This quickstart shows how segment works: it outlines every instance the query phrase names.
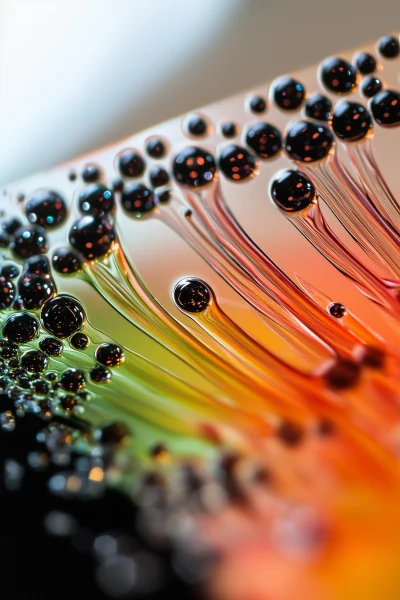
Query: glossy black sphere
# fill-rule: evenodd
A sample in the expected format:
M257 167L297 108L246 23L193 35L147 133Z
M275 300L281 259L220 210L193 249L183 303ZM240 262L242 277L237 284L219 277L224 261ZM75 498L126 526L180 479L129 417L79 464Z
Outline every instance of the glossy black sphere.
M352 142L360 140L370 134L372 130L372 117L366 108L359 103L342 100L334 108L332 119L332 128L336 136L343 140Z
M381 80L378 77L372 76L364 78L361 84L361 90L364 95L368 98L372 97L382 90L383 85Z
M79 196L78 203L79 209L81 213L97 216L103 216L113 212L115 205L115 201L113 192L110 189L103 185L93 184L83 189Z
M56 288L52 279L46 275L28 275L30 276L21 277L18 284L19 297L23 304L24 309L33 310L40 308L48 300L53 297L56 292Z
M23 271L23 275L50 275L50 263L48 257L43 255L38 255L30 257L24 261Z
M258 114L265 112L267 106L266 101L263 97L258 96L254 96L250 98L249 103L249 107L252 112Z
M246 134L246 143L257 155L259 157L263 159L268 159L274 157L282 149L282 137L278 128L268 123L256 123L250 126Z
M2 228L5 232L5 233L9 235L13 235L18 228L22 227L22 223L20 219L16 217L13 217L2 221Z
M48 359L44 353L37 350L31 350L24 353L21 358L21 366L28 371L36 373L45 371L47 367L48 363Z
M89 164L84 167L82 174L82 178L84 182L89 183L97 182L100 179L101 175L101 171L99 167L97 165L93 164Z
M189 133L194 136L204 136L207 132L207 124L205 120L201 116L197 115L192 115L189 119L187 123L187 129Z
M61 225L65 220L67 216L67 208L64 199L56 192L49 190L40 190L29 197L25 208L26 216L31 223L50 229Z
M39 330L39 324L37 319L33 315L26 313L15 313L8 317L3 326L3 337L10 341L18 344L22 344L31 341L37 337Z
M155 159L161 158L165 155L166 151L164 142L160 139L155 137L148 140L146 144L146 150L148 155Z
M82 269L82 264L80 259L76 253L71 250L67 248L58 248L54 253L52 259L52 265L54 270L58 273L64 275L70 275L74 274L78 272Z
M376 60L374 56L368 53L364 52L359 52L354 56L354 61L357 67L361 74L365 75L373 73L376 70L377 66Z
M308 208L313 202L315 198L315 187L309 178L303 173L299 171L287 170L277 176L272 182L270 190L271 197L275 205L285 212L297 212Z
M111 250L115 237L115 232L110 222L99 217L91 216L85 216L76 221L69 233L69 241L72 247L80 253L86 260L95 260L105 255Z
M43 328L51 334L59 338L66 338L78 331L84 326L86 319L85 311L80 303L70 296L57 296L46 303L42 308L40 317Z
M299 108L303 102L305 97L305 88L299 81L287 76L279 77L273 84L272 89L273 98L278 107L284 110L295 110Z
M214 178L216 174L216 166L214 158L211 153L201 148L193 147L186 147L176 155L173 162L173 174L178 183L194 188L201 187L210 183Z
M370 108L375 121L380 125L386 127L394 127L400 125L400 93L392 90L383 90L373 97L370 103Z
M16 288L14 284L10 281L3 277L0 277L0 309L5 309L10 307L13 303L16 297Z
M246 149L237 145L229 145L221 148L218 161L221 172L229 179L236 182L242 181L248 179L256 174L257 164L255 157Z
M120 365L125 359L124 351L121 347L115 344L109 343L104 343L97 347L95 354L96 360L103 365L108 367L112 367Z
M391 59L399 56L400 52L400 46L398 38L390 35L386 35L381 38L378 43L378 49L381 55L385 58Z
M6 261L1 267L0 272L0 276L5 278L6 280L15 279L20 273L20 269L18 265L13 262L9 261Z
M139 217L152 211L155 206L155 197L152 191L142 184L131 183L126 185L123 192L121 194L121 203L125 211Z
M332 132L326 126L312 122L306 121L299 121L291 125L287 133L285 145L288 155L295 160L308 163L317 161L327 156L334 142L334 138Z
M45 253L48 250L47 241L44 229L40 226L34 225L29 226L24 226L17 229L14 233L14 238L10 245L10 247L14 254L20 258L24 259L34 255Z
M74 369L68 369L62 373L60 380L61 385L64 390L73 392L77 392L84 387L86 382L84 373L80 370Z
M329 314L335 318L339 319L343 317L346 313L346 307L340 303L331 303L328 308Z
M61 356L63 349L63 343L59 340L55 338L49 337L45 337L40 340L39 345L40 349L46 354L50 356L56 357Z
M69 341L71 346L76 349L79 350L83 350L87 348L90 344L90 341L87 335L81 332L77 332L71 337Z
M127 425L123 422L114 422L104 425L100 430L100 440L102 444L107 445L119 445L126 437L130 435L130 431Z
M330 119L332 107L332 103L330 99L320 93L314 93L307 99L304 110L306 115L310 118L323 121L327 121Z
M174 299L178 307L187 312L192 313L199 313L204 311L209 305L211 301L211 292L207 285L199 279L195 278L184 278L176 284L174 291Z
M99 383L103 384L108 382L111 378L111 374L110 371L103 366L101 365L97 365L91 369L90 370L90 379L95 383Z
M237 128L235 123L231 122L226 122L221 125L221 132L224 137L229 138L235 137L237 134Z
M339 94L349 93L355 90L357 86L357 73L355 67L347 61L343 59L335 57L329 57L322 62L320 72L322 81L326 88L332 92Z
M151 186L155 188L161 187L169 183L169 176L168 172L164 169L160 167L153 167L150 172L149 178Z
M163 189L165 190L157 191L157 195L158 199L161 204L165 204L165 203L169 202L169 201L171 197L171 190L169 189Z
M140 154L136 150L130 149L125 149L119 156L118 161L118 165L120 173L125 176L135 178L139 177L144 174L145 168L145 162Z

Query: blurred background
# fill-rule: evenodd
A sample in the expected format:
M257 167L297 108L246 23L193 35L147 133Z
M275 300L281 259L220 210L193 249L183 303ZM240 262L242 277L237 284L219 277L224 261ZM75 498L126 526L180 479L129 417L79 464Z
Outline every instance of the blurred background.
M367 43L399 28L400 12L399 0L67 0L8 0L0 3L0 184L6 183L114 141L171 117L315 62L332 53Z

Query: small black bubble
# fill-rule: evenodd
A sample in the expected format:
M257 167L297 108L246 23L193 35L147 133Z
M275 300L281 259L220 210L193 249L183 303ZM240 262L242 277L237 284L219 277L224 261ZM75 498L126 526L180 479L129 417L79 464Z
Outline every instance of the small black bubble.
M39 379L32 381L32 387L34 391L36 394L46 396L49 392L49 386L47 382L40 379Z
M44 375L47 380L52 382L56 381L58 377L57 374L58 373L53 372L49 371L51 372L44 373L46 374Z
M69 181L70 180L72 182L76 180L77 179L77 175L76 172L72 171L68 174Z
M40 190L29 197L25 210L28 221L45 228L53 228L62 224L65 220L67 216L67 208L64 199L56 192L49 190Z
M155 137L148 140L146 144L146 151L152 158L157 159L161 158L165 156L166 150L164 142L160 139Z
M306 121L298 121L291 125L287 133L285 146L287 152L292 159L302 162L314 162L326 157L333 146L334 140L332 132L326 126L312 122Z
M377 66L376 60L373 55L365 52L359 52L354 56L354 61L360 73L364 75L373 73L376 70Z
M90 341L87 335L81 332L77 332L71 337L69 341L71 346L76 349L80 350L84 350L85 349L90 345Z
M115 178L117 179L114 179L112 184L112 188L114 192L120 192L122 191L124 187L124 183L123 179L119 178Z
M121 347L115 344L109 343L104 343L97 347L95 354L96 360L103 365L108 367L112 367L120 365L125 359L124 351Z
M381 80L375 76L372 76L364 78L361 84L361 90L364 95L368 98L372 97L382 90L383 85Z
M63 343L59 340L55 338L49 337L40 339L39 346L42 351L49 356L57 357L62 355L63 347Z
M23 303L24 308L28 310L34 310L40 308L48 300L53 297L56 292L56 288L52 280L47 275L31 275L20 278L18 285L19 296Z
M343 59L335 57L329 57L322 62L320 72L322 81L326 88L332 92L339 94L349 93L355 91L357 84L357 73L355 67L347 61Z
M278 438L287 446L292 447L297 446L303 441L304 437L304 429L298 424L292 421L284 420L279 426L276 433Z
M17 313L9 316L3 326L3 336L8 340L20 344L29 342L37 337L39 329L39 324L37 320L34 316L27 313Z
M175 157L173 163L173 174L178 183L194 188L202 187L210 183L214 178L216 174L216 166L214 158L211 153L203 149L194 147L187 147L178 153Z
M164 204L168 202L170 202L169 201L171 197L171 190L169 189L165 189L161 191L158 191L157 193L157 197L160 203Z
M93 216L84 216L74 223L69 233L69 241L72 247L80 253L86 260L95 260L105 255L111 250L115 237L115 233L112 225L105 219Z
M104 185L94 184L84 188L80 194L78 200L78 206L81 213L102 217L103 216L112 213L115 207L115 201L113 192Z
M6 343L1 349L0 353L2 358L8 361L11 359L16 358L19 356L19 352L17 344L11 343Z
M97 365L91 369L90 370L90 379L95 383L105 383L109 382L111 378L111 374L110 371L101 365Z
M139 217L152 211L155 206L155 197L152 191L142 184L131 183L124 186L124 190L121 195L121 203L125 211Z
M60 404L64 410L68 412L72 410L78 405L78 399L73 395L67 394L69 395L65 395L60 398Z
M386 356L384 351L380 348L373 346L367 346L363 348L362 364L374 369L381 369L385 366L385 362Z
M212 297L209 287L201 280L196 278L184 278L176 284L174 291L174 299L178 307L187 312L194 313L199 313L204 311L210 304Z
M2 228L5 232L5 233L9 235L13 235L18 228L22 227L22 224L21 220L15 217L14 217L7 219L2 222Z
M265 112L267 106L266 101L263 97L258 96L254 96L250 98L249 103L249 107L252 112L257 114Z
M224 137L228 138L232 138L236 136L237 134L237 127L235 123L231 122L226 122L221 125L221 132Z
M41 275L50 275L50 265L49 260L47 256L41 255L33 256L25 260L23 270L24 274Z
M21 366L28 371L36 373L45 371L48 365L48 360L45 354L37 350L29 350L22 355L21 360Z
M299 108L303 102L305 97L305 88L300 82L290 77L284 76L277 79L272 86L272 92L273 98L278 107L284 110L295 110Z
M119 156L118 160L118 164L119 170L123 176L136 178L142 176L145 170L145 163L142 157L136 150L130 149L125 149Z
M160 167L153 167L150 172L149 179L152 187L156 188L161 187L169 183L169 176L168 172L164 169Z
M62 373L60 380L61 385L63 389L67 391L76 392L83 388L85 385L85 376L83 371L75 369L68 369Z
M100 432L100 442L105 445L119 445L130 435L130 431L126 424L122 422L114 422L105 425L101 427Z
M333 303L328 306L328 308L329 314L334 317L338 319L342 318L346 313L346 307L340 303Z
M71 275L79 272L82 268L82 264L80 259L78 255L69 248L58 248L54 253L52 259L52 265L55 271L60 274L65 275Z
M205 120L199 115L194 115L189 118L187 125L187 129L190 134L194 136L204 136L207 132L207 124Z
M342 100L334 108L332 119L332 128L337 137L343 140L352 142L357 141L369 135L372 130L372 119L370 114L364 106L358 103Z
M286 212L295 212L303 210L309 207L313 202L315 198L315 187L309 178L304 174L299 171L287 170L276 177L272 182L270 191L273 202L281 209Z
M69 296L58 296L46 302L42 309L40 317L42 325L46 331L58 338L66 338L83 328L86 320L85 312L81 304L76 300Z
M0 309L5 309L10 307L13 303L15 299L16 295L16 286L1 275L0 280Z
M89 183L98 182L101 177L101 171L99 167L97 165L93 164L89 164L84 166L84 168L82 172L82 178L84 182Z
M255 123L248 128L246 135L246 144L262 159L268 159L277 155L280 151L282 147L282 137L278 128L271 124L267 123Z
M310 118L323 121L329 121L331 115L332 105L331 100L322 94L318 93L313 93L307 100L305 106L305 114Z
M400 125L400 93L392 90L383 90L375 95L370 102L370 106L373 117L378 124L384 127L394 127Z
M47 241L44 229L40 226L34 225L29 226L24 226L17 229L14 233L14 238L10 245L10 247L14 254L20 258L24 259L34 255L45 253L48 250Z
M355 386L359 381L361 373L360 366L355 362L345 359L338 359L335 363L324 375L325 382L330 388L339 390L340 389L347 389Z
M391 59L395 58L399 55L400 51L400 46L398 38L390 35L386 35L381 38L378 43L378 49L380 53L384 58Z
M249 151L242 147L237 145L229 145L221 148L218 161L221 172L229 179L236 182L243 181L252 177L257 173L257 163L255 157Z

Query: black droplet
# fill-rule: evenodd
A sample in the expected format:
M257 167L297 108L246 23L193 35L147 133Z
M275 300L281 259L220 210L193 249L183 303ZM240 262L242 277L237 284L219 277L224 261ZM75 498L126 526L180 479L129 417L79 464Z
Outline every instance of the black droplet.
M266 105L267 107L266 100L262 97L258 96L254 96L250 98L249 103L249 107L252 112L257 114L262 113L266 110Z
M9 359L17 358L19 354L19 352L17 344L13 343L6 343L1 349L1 357L7 361L11 360Z
M171 196L171 190L169 189L164 189L166 190L159 191L157 192L157 196L160 203L164 204L168 202L170 200Z
M268 123L256 123L249 127L246 136L246 143L261 159L268 159L273 157L282 149L282 137L278 128Z
M372 76L370 77L365 77L361 84L361 90L364 95L369 98L372 97L382 90L383 85L381 80L378 77Z
M56 288L51 278L45 275L31 275L20 278L18 286L19 296L23 303L24 308L28 310L32 310L40 308L48 300L53 297L56 292Z
M118 445L122 443L126 437L130 435L130 431L126 424L122 422L114 422L104 425L100 430L100 442L105 445Z
M374 56L368 53L364 52L359 52L354 56L354 61L360 73L364 75L372 73L376 70L377 66Z
M51 337L47 337L40 340L39 345L40 349L47 355L56 357L61 356L63 349L63 344L60 340Z
M332 128L337 137L343 140L353 142L362 139L371 133L372 129L372 119L370 114L364 106L358 103L341 100L334 108L332 119Z
M9 308L12 304L16 296L16 289L14 284L10 281L9 281L2 276L0 278L0 309L4 309Z
M40 317L42 326L51 334L59 338L66 338L78 331L84 326L86 319L85 311L80 303L70 296L58 296L46 302L42 309Z
M101 217L110 213L114 210L115 204L114 193L104 185L93 184L83 189L79 196L78 205L80 212L84 214L88 214Z
M56 381L58 377L56 372L48 372L44 375L47 380L52 381Z
M333 134L326 126L312 122L306 121L298 121L291 125L286 136L286 151L292 159L303 162L314 162L327 156L334 142Z
M79 252L86 260L95 260L105 255L111 250L115 237L115 233L112 225L105 219L93 216L84 216L75 222L69 233L69 241L73 248Z
M333 303L328 306L328 310L331 316L332 316L338 319L342 318L346 313L346 307L340 303Z
M41 255L33 256L24 261L23 275L29 274L36 275L50 275L50 265L49 260L47 256Z
M14 217L7 219L2 222L2 227L5 232L9 235L13 235L18 228L22 227L22 223L21 220L15 217Z
M146 151L152 158L157 159L162 158L165 154L166 151L164 143L161 139L155 137L148 140L146 144Z
M347 61L343 59L335 57L329 57L322 62L320 72L322 81L326 88L332 92L339 94L349 93L355 90L357 86L357 73L355 67Z
M155 188L163 186L169 183L169 177L168 172L164 169L160 167L153 167L155 168L151 169L149 177L151 185Z
M255 157L243 147L236 145L230 145L222 148L219 157L219 168L226 177L236 182L242 181L248 179L256 174L257 163Z
M49 392L49 385L47 382L40 379L39 379L32 381L32 386L35 393L39 395L47 395Z
M278 426L277 431L277 436L286 446L293 447L299 445L304 438L304 429L298 424L292 421L285 420Z
M106 383L111 380L111 375L110 371L103 366L101 365L97 365L91 369L90 370L90 379L95 383Z
M24 259L34 255L45 253L48 249L47 242L44 229L40 226L34 225L23 227L17 229L14 234L14 240L11 242L10 247L16 256Z
M104 343L97 347L95 354L95 357L98 362L105 366L110 367L118 366L124 361L125 357L123 350L120 346L110 343Z
M173 175L180 184L195 188L204 186L211 182L214 178L216 174L216 166L214 158L211 153L203 149L195 147L187 147L177 154L173 162Z
M378 49L381 55L386 58L390 59L395 58L399 55L400 51L400 47L398 38L390 35L386 35L381 38L378 43Z
M78 405L78 400L75 395L73 395L67 394L69 395L65 395L60 398L60 404L64 410L68 411L66 412L72 411L74 407Z
M80 350L84 350L85 349L90 345L90 341L87 335L81 332L78 332L73 335L69 341L71 346L76 349Z
M75 171L71 171L68 176L69 180L72 182L76 180L77 178L76 172Z
M187 312L194 313L199 313L204 311L209 305L211 301L211 293L209 288L202 280L195 278L184 278L176 284L174 291L174 299L178 307Z
M115 178L117 179L114 179L112 186L113 191L116 192L120 192L122 191L124 187L124 183L123 179L119 178Z
M400 125L400 93L392 90L383 90L374 96L371 101L370 106L372 114L376 122L382 126L387 127L392 127Z
M286 212L295 212L303 210L307 208L313 203L315 196L315 187L309 178L304 174L299 171L286 170L272 181L270 192L273 202L281 209Z
M142 157L136 150L130 149L126 149L119 155L118 164L121 174L127 177L131 177L135 178L139 177L144 174L145 167L145 163Z
M83 371L76 369L68 369L62 373L60 380L61 385L63 389L67 391L76 392L83 388L85 385L85 377Z
M224 137L229 138L235 137L237 134L237 128L235 123L231 122L226 122L221 125L221 132Z
M84 167L82 174L82 178L84 182L89 183L98 182L101 177L101 171L97 165L93 164L89 164Z
M65 275L69 275L74 274L78 272L82 269L82 265L81 261L76 253L71 250L67 248L58 248L54 253L52 259L52 265L55 271L60 274Z
M32 223L49 229L59 226L65 221L67 214L67 208L64 199L56 192L49 190L40 190L29 197L25 210L28 220Z
M21 360L21 366L28 371L36 373L45 371L47 367L48 363L48 359L44 353L37 350L29 350L22 355Z
M189 119L187 123L187 129L190 134L196 136L204 136L207 132L207 124L205 120L199 115L192 115Z
M327 385L333 389L346 389L354 386L359 382L361 371L359 365L352 361L345 359L338 359L335 363L324 375L324 379Z
M19 275L20 271L18 265L13 262L9 261L6 261L2 266L0 272L0 276L3 277L8 280L16 278Z
M142 184L131 183L126 185L121 195L121 203L125 211L129 213L134 214L138 217L142 216L144 214L151 212L155 206L155 197L151 190Z
M34 316L27 313L16 313L8 317L3 326L3 336L10 341L19 344L26 343L37 337L39 329L39 324L37 320Z
M300 107L305 97L305 88L300 82L290 77L284 76L277 79L272 85L273 93L273 98L278 107L284 110L295 110Z
M385 353L382 349L374 346L367 346L363 348L362 364L374 369L382 369L385 364L385 357L386 359Z
M305 106L305 115L316 120L327 121L330 119L332 107L332 103L331 100L322 94L318 93L313 93L307 100Z

